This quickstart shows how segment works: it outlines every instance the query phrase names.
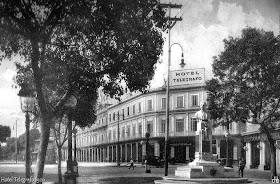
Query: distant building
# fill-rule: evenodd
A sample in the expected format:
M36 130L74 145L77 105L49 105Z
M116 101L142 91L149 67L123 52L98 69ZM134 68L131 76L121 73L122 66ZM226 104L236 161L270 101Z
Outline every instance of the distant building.
M77 135L77 161L100 162L116 162L118 158L118 154L117 147L120 147L119 155L120 161L127 162L132 158L138 162L142 162L147 153L145 133L150 132L150 137L149 142L151 145L150 151L154 157L164 158L165 127L166 119L166 88L161 87L142 94L127 94L127 98L118 103L110 104L107 99L99 102L99 107L97 111L97 119L94 125L89 128L79 129ZM170 156L173 161L184 163L194 159L195 147L195 135L197 119L194 116L195 112L199 110L199 105L201 101L206 101L207 95L205 89L203 76L187 77L184 75L196 75L200 72L205 72L201 68L196 71L189 71L177 74L172 74L176 80L172 80L175 85L170 85L170 123L169 130ZM237 123L230 124L229 153L229 157L233 160L237 161L238 157L243 154L243 145L241 142L241 134L245 127ZM213 130L213 153L216 154L218 159L226 158L227 150L227 141L225 137L225 128L219 127ZM68 151L65 151L65 159Z
M153 89L145 93L128 93L118 102L105 96L100 93L97 114L97 120L90 128L78 129L77 138L77 160L88 162L117 162L118 156L121 162L127 162L132 158L138 162L142 162L147 154L145 133L149 131L150 135L149 143L151 144L150 152L154 156L160 158L164 158L164 151L166 112L166 93L165 86L161 88ZM185 76L201 72L201 69L196 71L191 71L175 73L171 74L173 84L170 88L170 125L169 129L170 155L171 159L177 162L184 163L188 162L194 158L195 147L195 135L197 119L194 116L195 112L199 110L199 105L201 101L206 101L207 94L203 77L197 76L193 80ZM246 168L253 168L261 170L270 169L270 154L269 145L266 136L259 132L259 128L256 124L232 122L229 126L229 137L225 138L226 128L221 126L213 129L212 152L224 163L228 153L231 162L235 163L240 156L246 159ZM280 129L276 129L273 133L273 137L276 141L276 164L280 169ZM64 143L63 159L67 160L67 143ZM118 144L120 148L119 153L117 150Z

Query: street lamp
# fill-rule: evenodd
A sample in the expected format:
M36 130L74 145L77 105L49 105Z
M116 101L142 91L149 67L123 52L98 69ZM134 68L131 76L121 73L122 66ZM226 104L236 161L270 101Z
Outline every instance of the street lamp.
M229 160L229 139L230 135L228 127L225 133L227 147L226 154L226 158L227 156L226 161L226 167L230 167Z
M65 183L76 183L76 179L78 175L78 168L76 167L75 167L72 156L72 132L73 134L72 127L72 110L76 107L77 103L77 100L72 94L66 101L64 105L68 111L68 121L67 125L68 133L68 153L67 166L67 170L64 174L64 177ZM77 172L75 172L76 170Z
M78 176L78 165L76 157L76 149L77 151L76 146L76 139L77 129L75 129L77 128L73 129L74 141L74 157L73 166L73 170L76 174L77 173Z
M145 135L146 139L146 152L145 167L146 173L151 173L150 166L150 159L151 161L150 155L151 157L150 150L151 152L150 147L149 141L150 133L148 132L147 131Z
M171 48L173 45L177 45L180 46L182 53L181 58L182 56L180 65L183 69L185 65L184 60L183 50L182 46L178 43L172 43L174 44L170 45L170 33L169 35L169 42L168 59L168 70L167 74L166 95L166 123L165 144L165 163L164 161L165 169L165 176L169 175L168 174L168 148L169 128L169 90L170 72L171 54Z
M26 132L26 172L26 178L30 178L31 165L30 164L30 137L29 133L30 125L30 118L29 113L30 113L34 110L35 104L35 100L33 92L26 84L22 85L21 84L21 88L18 94L18 95L20 98L21 109L25 114L26 122L25 120Z

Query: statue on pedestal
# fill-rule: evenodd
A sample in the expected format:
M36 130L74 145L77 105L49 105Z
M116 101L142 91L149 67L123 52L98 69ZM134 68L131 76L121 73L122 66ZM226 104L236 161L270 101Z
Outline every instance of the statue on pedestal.
M202 131L202 136L203 134L202 140L205 140L210 141L212 133L212 127L210 119L210 115L206 110L206 103L207 102L203 101L200 104L200 109L199 111L195 113L195 116L198 120L197 127L197 131Z

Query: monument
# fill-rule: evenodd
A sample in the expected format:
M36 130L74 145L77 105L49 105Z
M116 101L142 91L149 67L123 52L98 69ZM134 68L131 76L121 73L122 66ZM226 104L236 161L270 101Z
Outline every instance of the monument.
M225 167L221 165L217 162L215 157L212 153L212 128L213 124L209 114L206 109L206 102L201 102L199 111L195 113L195 117L198 119L196 135L195 140L195 159L186 166L177 167L175 171L175 177L163 177L164 180L156 180L155 182L156 184L171 183L188 183L192 182L199 183L230 183L228 184L235 183L247 183L249 179L245 178L239 178L237 172L234 172L234 169L229 167Z

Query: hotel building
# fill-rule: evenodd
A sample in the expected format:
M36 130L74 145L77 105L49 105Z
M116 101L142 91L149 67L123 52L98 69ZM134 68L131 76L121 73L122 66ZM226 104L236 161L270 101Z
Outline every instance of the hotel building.
M164 86L160 88L153 89L145 93L130 95L125 99L117 103L112 103L107 100L102 100L97 111L97 121L89 128L83 129L79 129L77 135L77 160L89 162L117 162L118 158L123 162L127 162L132 158L137 162L142 162L147 154L146 143L147 140L145 136L146 132L150 133L149 144L150 142L149 152L154 156L160 158L164 158L165 129L166 117L166 90ZM199 105L201 101L206 101L207 93L205 90L204 75L204 69L195 69L171 74L172 79L170 89L169 141L170 145L170 158L176 162L184 163L188 162L194 158L195 146L195 135L197 120L194 115L199 109ZM243 156L244 152L244 146L241 142L241 133L246 128L238 123L232 123L230 126L230 139L225 139L225 127L218 127L213 130L213 136L212 149L214 154L216 154L218 159L222 158L226 158L227 150L227 142L229 146L229 157L236 161L239 156ZM63 155L67 159L67 149Z

